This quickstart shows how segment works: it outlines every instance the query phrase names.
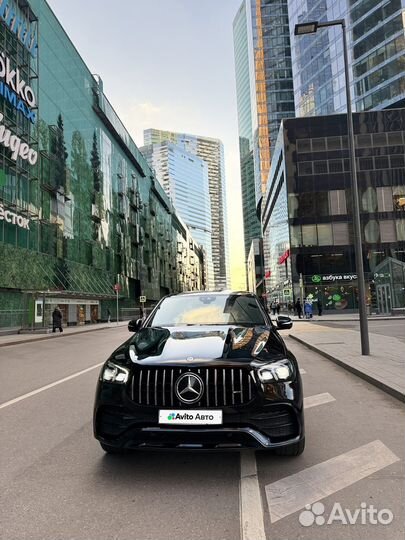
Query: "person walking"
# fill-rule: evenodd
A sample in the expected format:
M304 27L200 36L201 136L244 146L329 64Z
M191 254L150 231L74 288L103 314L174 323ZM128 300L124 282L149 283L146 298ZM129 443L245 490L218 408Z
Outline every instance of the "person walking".
M277 307L277 303L274 299L271 304L271 308L273 316L275 316Z
M318 297L317 303L318 311L318 315L320 316L322 315L323 307L322 301L321 298Z
M276 306L276 310L278 316L280 313L280 311L281 307L279 302L277 302Z
M313 312L312 303L308 298L305 302L304 306L305 318L307 319L311 319L313 315Z
M300 298L298 298L295 304L295 308L298 316L300 320L302 317L303 312L302 308L302 305L300 301Z
M109 308L107 308L107 311L108 323L112 322L111 321L111 312Z
M55 333L57 328L61 332L63 332L62 323L63 316L59 306L58 307L57 305L52 313L52 315L53 333Z

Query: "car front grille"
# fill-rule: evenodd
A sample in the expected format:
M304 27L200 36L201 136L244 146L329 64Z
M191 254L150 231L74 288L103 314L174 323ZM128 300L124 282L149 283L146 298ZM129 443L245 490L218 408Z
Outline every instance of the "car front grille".
M247 368L198 368L192 369L152 367L136 370L133 375L131 387L131 397L134 403L145 406L180 406L185 408L186 404L179 400L175 392L175 384L180 375L187 372L197 374L204 382L204 391L200 400L189 407L220 407L246 404L252 400L254 396L255 386Z

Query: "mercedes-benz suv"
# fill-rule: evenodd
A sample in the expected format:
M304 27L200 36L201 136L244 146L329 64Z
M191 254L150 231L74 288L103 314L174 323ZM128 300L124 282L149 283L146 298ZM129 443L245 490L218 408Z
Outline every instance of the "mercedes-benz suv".
M278 331L283 328L291 328L292 322L288 317L277 317L277 328L255 295L247 293L209 292L195 292L166 296L156 307L146 320L131 321L128 328L135 333L110 356L101 369L97 387L94 411L94 433L105 452L116 453L131 449L240 449L244 448L271 449L281 455L300 455L305 446L302 383L296 359L286 347Z

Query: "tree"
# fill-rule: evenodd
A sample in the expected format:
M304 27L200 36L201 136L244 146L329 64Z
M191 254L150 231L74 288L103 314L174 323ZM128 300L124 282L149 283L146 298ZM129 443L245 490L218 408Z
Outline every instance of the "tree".
M66 163L68 155L65 142L64 135L64 130L63 119L60 113L57 120L57 128L51 143L51 151L55 160L55 183L57 188L61 188L66 189L66 176L67 178L66 169Z
M93 186L95 192L102 192L102 183L103 177L102 179L101 163L99 155L97 136L95 130L93 136L93 141L91 155L91 165L93 176Z

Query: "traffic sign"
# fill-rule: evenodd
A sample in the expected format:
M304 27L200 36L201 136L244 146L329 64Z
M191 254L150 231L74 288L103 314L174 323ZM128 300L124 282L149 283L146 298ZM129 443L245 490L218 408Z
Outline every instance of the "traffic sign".
M145 303L146 301L146 296L140 296L140 303Z

